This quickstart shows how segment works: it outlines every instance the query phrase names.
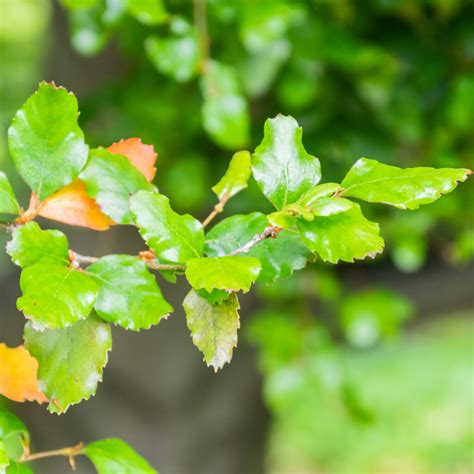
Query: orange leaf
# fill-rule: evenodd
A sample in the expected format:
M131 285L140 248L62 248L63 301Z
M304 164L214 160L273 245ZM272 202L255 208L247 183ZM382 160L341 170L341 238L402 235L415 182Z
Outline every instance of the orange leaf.
M115 223L104 214L103 214L95 200L88 196L86 190L84 183L78 179L57 192L43 201L40 205L38 215L54 220L71 225L86 227L94 230L103 231L107 229Z
M139 138L131 138L127 139L123 139L118 142L113 144L106 149L112 153L122 155L127 157L131 164L140 171L141 171L149 182L153 181L156 171L155 165L157 157L157 154L154 150L153 145L149 145L143 144Z
M38 363L36 359L31 356L24 346L19 346L15 348L8 348L3 342L0 346L0 394L16 402L35 401L39 403L43 403L48 401L45 395L39 389L37 377Z

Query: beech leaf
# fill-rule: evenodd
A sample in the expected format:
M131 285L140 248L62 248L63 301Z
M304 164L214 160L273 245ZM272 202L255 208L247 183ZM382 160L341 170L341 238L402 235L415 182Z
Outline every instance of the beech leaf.
M141 190L150 190L154 188L146 179L144 175L133 166L126 157L114 154L102 148L91 150L88 164L80 176L86 186L87 194L96 200L102 212L115 222L121 224L131 224L133 219L132 215L129 208L129 200L131 196Z
M248 186L248 181L251 175L251 154L247 151L239 151L233 155L228 168L225 174L222 178L216 185L212 187L212 190L220 200L224 199L226 200L232 197Z
M110 326L106 323L99 320L94 314L90 317L67 328L39 331L35 330L30 322L26 324L24 334L25 346L38 361L39 365L38 376L40 388L50 400L49 411L53 413L64 413L70 406L89 398L96 392L97 386L102 379L103 367L107 364L108 353L112 345Z
M215 371L220 369L231 360L233 351L237 344L238 337L237 332L240 327L239 313L240 305L236 294L232 293L228 299L219 305L214 305L210 303L204 298L200 297L196 291L191 290L186 297L183 303L186 315L188 328L191 332L194 345L204 354L204 359L207 365L213 367Z
M20 207L17 201L13 190L9 181L7 177L4 173L0 171L0 214L4 213L7 214L18 214L20 210Z
M42 200L77 178L87 161L88 147L84 141L84 135L77 123L78 115L78 105L75 96L62 87L57 87L53 84L42 82L38 89L18 111L13 119L8 132L8 142L11 155L17 170L31 189Z
M362 213L360 206L355 203L348 211L333 215L323 216L317 216L310 222L299 218L298 225L303 241L311 251L316 252L325 262L336 263L340 260L352 263L355 259L363 259L368 256L373 257L383 251L384 242L379 233L379 225L366 219Z
M99 474L158 474L156 470L142 457L126 443L119 439L110 438L98 441L88 444L84 450L87 457L91 460Z
M302 143L302 129L293 117L279 115L274 118L266 120L264 130L264 138L253 154L252 161L253 175L263 193L278 210L296 201L306 192L319 183L321 176L320 162L317 158L307 153Z
M84 273L73 268L51 263L38 263L23 269L21 274L20 285L23 294L17 301L17 306L24 314L26 318L32 321L37 329L51 328L50 329L66 327L88 317L93 307L98 291L97 285L93 278Z
M197 290L203 289L211 293L214 289L230 291L239 291L248 292L251 286L258 277L261 270L261 264L258 259L252 257L236 256L223 256L221 257L216 257L196 258L188 260L185 273L188 280L192 287Z
M454 190L458 183L466 180L472 172L467 169L461 169L443 168L439 169L424 167L402 169L365 158L361 158L352 167L342 182L343 191L341 195L358 198L369 202L389 204L401 209L417 209L421 205L432 203L443 195Z
M102 258L87 268L88 273L94 276L99 287L99 292L94 307L98 315L103 319L118 325L126 329L137 331L141 329L147 329L156 324L163 318L168 316L173 310L164 298L154 276L150 274L144 262L135 257L124 255L111 255Z
M43 403L47 401L46 397L39 389L37 376L38 366L37 360L26 350L24 346L19 346L15 348L10 348L0 342L0 394L16 402L35 401L39 403ZM2 433L3 429L0 423L0 440L3 439ZM0 410L0 420L3 424L2 412Z
M140 191L130 199L130 207L135 217L135 221L143 238L149 247L154 250L158 258L170 263L184 263L191 258L199 257L203 254L204 238L204 233L201 223L188 214L180 215L173 211L166 196L155 192Z
M68 251L68 241L66 236L61 232L57 230L42 230L36 222L29 222L21 226L16 227L12 234L12 240L7 243L6 250L11 257L13 262L17 265L24 268L39 263L47 263L63 265L65 266L69 264Z

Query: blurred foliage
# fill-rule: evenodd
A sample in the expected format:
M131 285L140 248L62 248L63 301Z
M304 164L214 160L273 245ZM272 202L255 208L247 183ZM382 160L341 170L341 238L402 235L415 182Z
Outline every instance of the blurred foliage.
M474 432L471 418L473 390L471 380L472 328L471 315L450 315L396 342L382 345L372 351L358 352L348 349L337 351L327 343L323 332L315 330L301 338L293 314L267 313L264 317L256 319L250 335L261 344L260 362L265 375L264 396L274 415L272 434L269 440L267 464L268 472L280 473L352 473L356 472L421 474L469 472L473 462L472 447ZM291 339L284 336L288 332L294 335Z

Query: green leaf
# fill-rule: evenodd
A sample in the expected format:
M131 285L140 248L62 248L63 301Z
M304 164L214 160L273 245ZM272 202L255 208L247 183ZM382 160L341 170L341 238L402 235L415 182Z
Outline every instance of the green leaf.
M0 171L0 213L11 214L18 214L20 210L20 207L17 201L13 190L5 173Z
M379 233L379 225L368 220L364 217L359 205L354 204L352 208L345 212L329 216L315 217L313 221L309 222L302 219L298 219L298 226L304 243L314 252L318 254L325 261L336 263L340 260L353 263L354 259L362 259L368 256L373 257L383 250L384 242Z
M306 207L310 207L318 201L323 198L327 198L332 196L336 193L341 190L341 185L336 183L325 183L316 186L305 193L299 198L297 202L302 206Z
M231 360L233 350L237 345L237 332L240 327L239 315L238 311L240 307L236 293L232 293L228 300L219 305L214 305L198 295L194 290L190 290L183 303L186 315L188 327L191 331L193 342L196 346L204 355L204 359L207 365L213 367L215 371L220 369Z
M29 222L24 225L15 228L12 235L12 240L7 243L6 250L11 257L13 262L17 265L24 268L39 263L61 264L65 266L69 265L68 248L68 242L67 238L62 232L55 230L47 230L43 231L37 223L33 222Z
M223 256L219 257L197 258L188 260L185 273L188 280L192 287L198 290L205 289L208 293L215 289L230 291L239 291L248 292L251 286L258 277L261 269L261 264L256 258L240 256Z
M102 148L91 150L88 164L80 176L86 186L88 195L95 199L104 213L114 221L121 224L132 224L133 218L129 206L129 200L131 196L141 190L150 190L154 188L146 179L144 175L131 164L128 159L120 155L115 155Z
M279 278L286 278L292 275L293 271L304 268L311 254L307 247L303 244L300 237L297 233L288 231L281 231L276 238L269 238L255 245L246 255L257 258L262 263L262 269L258 281L262 283L272 282ZM226 255L247 243L257 234L261 233L268 226L268 221L265 215L257 212L246 215L236 215L223 220L209 231L206 237L206 253L211 257Z
M129 14L135 17L137 20L146 25L156 25L167 21L169 15L166 10L162 0L128 0L127 5Z
M197 36L193 27L186 21L179 17L172 19L171 29L173 36L166 38L158 36L151 36L146 39L145 44L145 50L150 60L159 72L168 76L172 77L178 82L187 82L197 74L200 57Z
M299 202L286 206L284 210L295 215L299 215L308 221L312 221L316 215L322 217L329 216L345 212L354 207L354 203L348 199L333 197L325 197L318 200L307 206L303 206Z
M223 302L224 301L228 299L231 293L231 292L224 290L214 289L210 292L207 291L203 289L199 289L201 290L197 290L198 295L203 298L207 300L209 303L214 304L222 304Z
M413 315L414 311L413 306L409 300L401 295L384 289L370 289L372 290L353 294L344 299L341 306L341 320L344 331L347 338L352 344L358 347L367 347L372 345L382 338L396 335L401 324Z
M126 443L119 439L112 438L98 441L88 444L85 448L85 453L92 462L97 470L98 474L159 474L151 465Z
M153 192L140 191L130 199L130 208L135 216L135 221L140 230L140 233L148 246L154 250L158 258L166 262L179 263L184 263L191 258L199 257L203 254L204 238L204 233L201 223L188 214L180 215L173 211L166 196Z
M10 462L10 463L6 470L6 474L33 474L33 472L30 467L26 464L24 463L20 463Z
M296 217L293 215L283 211L278 211L268 215L268 222L272 225L288 230L296 226Z
M6 469L9 465L9 459L4 444L1 440L0 443L0 474L5 474L6 470Z
M253 174L261 190L278 210L296 201L306 192L319 183L321 176L320 163L317 158L307 153L302 144L302 129L293 117L280 115L265 121L264 138L253 154Z
M202 110L203 122L203 127L215 142L223 147L231 150L245 146L249 140L250 119L247 102L242 94L236 71L233 67L213 61L207 64L206 72L202 78L201 83L204 99Z
M39 364L38 377L40 389L51 401L48 408L51 413L64 413L70 406L89 398L96 392L97 386L102 379L102 373L108 358L108 352L112 346L110 325L99 320L94 314L90 317L67 328L61 329L38 331L34 329L31 323L26 323L24 335L25 345L29 352L37 359Z
M63 5L67 8L72 9L82 9L91 8L95 6L98 2L98 0L60 0Z
M216 185L212 187L212 191L216 194L219 199L228 199L234 196L248 186L248 181L251 175L251 154L247 151L239 151L233 155L232 159L226 172L222 178Z
M40 199L44 199L72 181L77 177L87 161L88 148L84 141L84 135L77 123L78 115L78 105L75 96L63 88L42 81L37 90L16 114L8 131L8 140L10 152L15 165L21 176Z
M137 331L157 324L162 318L168 316L174 309L166 302L154 277L148 270L144 262L135 257L124 255L111 255L102 258L86 269L95 277L99 287L99 292L94 307L97 313L102 319L116 324L126 329Z
M443 168L439 169L424 167L404 169L384 164L365 158L361 158L355 163L342 182L343 191L341 194L348 197L355 197L370 202L389 204L402 209L417 209L421 205L432 203L443 195L452 191L457 186L458 182L465 181L472 171L466 169Z
M17 307L24 313L26 318L30 319L38 329L50 328L50 329L66 327L88 317L92 309L98 293L98 287L94 280L83 272L62 265L50 263L38 263L24 269L21 274L20 285L23 295L17 301Z
M17 460L21 456L25 447L29 447L30 437L27 427L24 424L19 418L12 413L3 409L0 409L0 442L2 442L5 450L9 459Z

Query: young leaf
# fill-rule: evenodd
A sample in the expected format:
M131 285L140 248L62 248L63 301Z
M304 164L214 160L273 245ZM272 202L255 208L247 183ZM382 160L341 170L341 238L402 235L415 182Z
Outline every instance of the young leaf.
M38 214L43 217L70 225L79 226L88 228L99 231L106 231L114 222L102 212L96 201L87 194L85 185L82 181L78 179L41 202Z
M24 180L41 200L73 181L77 177L87 161L88 148L84 141L84 136L77 123L78 115L78 105L75 96L63 88L42 81L37 90L16 114L8 131L8 142L11 155L17 169Z
M224 290L214 289L210 292L202 289L196 291L199 296L205 299L210 303L215 305L216 304L221 304L228 299L232 292Z
M104 439L87 445L85 448L85 453L92 462L97 470L98 474L158 474L156 470L143 458L138 454L126 443L119 439Z
M137 331L158 324L162 317L166 317L174 310L164 298L155 279L148 270L144 262L135 257L124 255L111 255L102 258L87 268L87 272L95 276L99 288L99 292L94 307L97 313L102 319L116 324L126 329Z
M283 210L294 215L299 215L308 221L312 221L316 215L322 217L338 214L344 212L345 212L354 207L354 203L347 199L335 197L323 197L306 206L301 205L299 201L293 204L286 206Z
M232 158L228 168L225 174L222 178L216 185L212 187L212 191L216 194L219 200L226 199L226 200L232 197L248 186L247 183L251 175L251 154L247 151L240 151L235 153Z
M201 223L188 214L180 215L173 211L166 196L153 192L141 191L130 198L130 207L135 217L135 221L140 230L140 233L148 246L154 250L158 258L168 262L177 263L184 263L191 258L199 257L203 254L204 238L204 233Z
M171 22L170 28L173 35L166 38L155 35L147 38L145 42L145 50L150 60L159 72L173 78L178 82L186 82L193 78L198 71L200 55L197 35L194 28L184 19L176 16Z
M323 198L327 198L332 196L336 193L341 190L341 185L337 183L326 183L315 186L305 193L299 198L297 202L302 206L306 207L310 207L314 204L319 200Z
M12 460L16 461L20 458L26 449L29 449L30 437L28 430L22 421L10 411L0 408L0 442L4 442L4 448L11 463L8 470L5 472L10 473L23 472L21 471L15 470L16 464Z
M275 207L279 209L298 200L303 194L319 183L321 177L320 162L317 158L307 153L302 144L302 129L293 117L279 115L274 118L265 120L264 138L253 154L253 163L252 168L254 177L265 196L270 200Z
M52 329L66 327L88 317L92 309L98 293L98 287L94 280L83 272L57 263L38 263L24 269L21 274L20 285L23 295L17 301L17 307L24 313L26 318L31 320L38 329L48 328Z
M63 265L65 266L69 264L68 251L68 242L67 238L62 232L55 230L42 230L36 222L29 222L24 225L15 228L12 235L12 240L7 243L6 250L15 264L23 268L39 263L47 263Z
M373 257L383 250L384 242L379 233L379 225L368 220L363 215L359 205L355 204L352 208L345 212L323 217L315 217L313 221L309 222L302 219L298 219L298 225L303 241L312 251L317 253L323 260L332 263L336 263L340 260L353 263L354 259L362 259L368 256Z
M4 443L0 440L0 474L4 474L6 473L6 469L9 465L10 463L6 450Z
M261 270L261 264L256 258L239 256L224 256L221 257L195 258L188 260L185 273L188 280L192 287L197 290L203 289L210 293L214 289L230 291L239 291L248 292L251 286L258 277Z
M204 99L202 110L203 122L203 127L216 143L230 150L245 146L249 140L249 131L250 121L247 103L241 92L237 74L234 68L214 61L208 64L206 72L202 78L201 83Z
M351 168L341 184L344 189L340 194L345 196L358 198L367 201L388 204L403 209L417 209L420 205L428 204L437 200L444 194L451 192L457 186L458 182L465 181L472 172L467 169L459 169L443 168L439 169L424 167L404 169L384 164L365 158L361 158Z
M114 154L102 148L91 150L88 164L80 176L86 186L87 194L96 200L104 214L105 214L114 221L121 224L132 224L132 215L129 208L129 200L132 195L141 190L150 190L154 188L146 179L143 174L132 165L126 157Z
M39 403L43 403L47 401L46 396L40 392L37 379L38 363L29 353L24 346L19 346L15 348L9 348L3 342L0 346L0 394L16 402L35 401ZM4 429L0 424L0 440L3 439L2 433ZM5 421L0 410L0 423Z
M29 466L25 463L15 463L17 462L10 461L10 463L6 470L5 474L33 474L33 472Z
M13 190L5 173L0 171L0 214L4 213L7 214L18 214L20 210L20 207L17 201Z
M281 231L275 239L267 239L257 244L245 255L257 258L261 262L262 268L258 281L262 283L270 283L279 278L286 278L292 275L293 271L304 268L308 259L311 257L311 253L301 241L300 237L296 232ZM223 220L211 229L206 236L206 252L210 257L223 256L233 251L247 243L257 234L261 233L267 227L268 223L266 216L258 212L245 215L235 215Z
M126 139L123 139L106 148L110 153L121 155L126 157L132 165L144 175L148 182L152 182L156 173L156 169L155 165L157 157L157 154L154 150L153 145L147 145L142 143L140 138L130 138Z
M107 323L100 321L94 314L68 328L39 331L34 329L31 323L27 323L24 334L25 346L33 356L37 359L39 364L38 377L41 389L51 401L48 408L51 413L64 413L70 405L77 404L83 399L87 399L96 392L97 386L102 379L102 371L107 362L108 352L111 348L112 343L110 327Z
M237 332L240 327L239 315L238 311L240 307L236 293L232 293L228 299L219 305L214 305L198 295L196 291L191 290L186 297L183 303L186 315L188 327L191 331L193 342L196 346L204 355L204 359L207 365L213 367L216 372L231 360L233 350L237 345Z

